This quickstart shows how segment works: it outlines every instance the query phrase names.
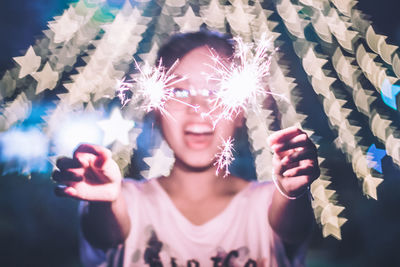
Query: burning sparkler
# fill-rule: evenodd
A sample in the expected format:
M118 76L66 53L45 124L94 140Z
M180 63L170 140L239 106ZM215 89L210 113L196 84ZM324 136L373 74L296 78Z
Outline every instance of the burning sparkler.
M150 66L146 61L142 67L136 62L136 66L140 73L130 82L125 82L125 80L119 82L119 86L117 90L117 95L120 99L121 103L123 106L132 100L129 98L133 96L128 93L128 91L132 93L136 103L144 101L140 106L140 107L145 109L146 113L152 110L158 110L164 114L168 114L165 108L166 101L176 101L180 103L196 109L199 108L180 100L175 95L173 85L186 79L185 77L181 77L171 73L176 65L178 61L173 64L173 66L166 71L162 64L161 60L158 66ZM131 89L135 90L132 92Z
M259 109L258 99L264 99L265 95L273 93L266 91L265 86L264 77L268 76L270 67L271 59L274 51L271 47L270 41L263 36L256 47L254 44L245 44L240 38L236 38L236 50L232 64L227 64L220 60L218 56L212 56L217 66L212 68L216 71L216 75L209 78L218 82L219 86L215 93L215 97L211 99L212 107L210 111L202 115L209 116L213 119L214 127L220 119L232 119L242 110L247 110L248 108Z
M217 165L216 175L218 176L220 171L224 169L225 169L225 173L223 177L227 177L230 173L228 168L234 159L233 154L233 143L234 139L230 136L226 141L222 139L222 145L218 147L220 150L220 152L216 154L216 161L213 166Z
M136 65L141 74L135 81L138 86L137 94L145 100L144 108L148 112L154 109L158 109L165 112L164 106L167 100L173 96L173 92L170 88L176 81L176 75L170 75L170 71L174 68L172 68L165 73L165 69L161 65L161 60L158 67L152 67L146 62L141 69L136 62Z

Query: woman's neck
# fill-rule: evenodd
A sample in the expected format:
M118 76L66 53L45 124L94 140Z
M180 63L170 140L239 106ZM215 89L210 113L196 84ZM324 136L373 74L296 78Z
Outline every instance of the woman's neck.
M161 178L160 182L161 184L171 197L178 196L182 196L188 199L195 200L200 200L211 196L215 196L223 194L230 188L227 186L229 177L224 178L216 175L216 166L210 166L206 168L198 169L190 168L177 160L174 165L169 176Z

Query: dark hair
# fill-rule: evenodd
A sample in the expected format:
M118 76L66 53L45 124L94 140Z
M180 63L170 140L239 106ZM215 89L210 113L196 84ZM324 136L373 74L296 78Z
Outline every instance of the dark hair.
M183 58L186 54L195 49L203 46L207 46L215 51L228 57L231 57L234 53L234 42L231 36L226 35L218 32L206 30L203 29L197 32L181 33L173 35L159 50L157 56L156 64L158 65L161 59L161 65L167 69L171 67L177 60Z

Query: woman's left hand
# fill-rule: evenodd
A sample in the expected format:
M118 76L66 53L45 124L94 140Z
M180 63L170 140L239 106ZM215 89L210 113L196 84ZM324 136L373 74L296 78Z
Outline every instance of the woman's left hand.
M317 150L313 142L311 141L306 133L296 127L290 127L274 133L268 137L268 143L274 153L273 160L274 173L281 187L288 196L296 196L307 190L307 188L320 174L320 170L318 165Z

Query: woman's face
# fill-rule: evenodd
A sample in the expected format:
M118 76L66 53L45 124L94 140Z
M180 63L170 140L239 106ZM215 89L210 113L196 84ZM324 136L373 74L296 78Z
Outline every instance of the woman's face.
M237 117L230 120L221 119L213 128L213 122L209 116L203 116L211 109L210 96L215 89L217 82L209 79L214 71L215 63L212 59L212 54L207 46L194 49L182 58L173 70L173 74L186 78L173 85L176 95L179 100L184 100L188 105L181 104L172 99L165 104L166 114L162 115L160 119L163 135L175 154L176 160L190 168L201 169L212 167L215 159L215 155L220 151L218 147L222 144L222 140L226 140L233 135L236 127L242 126L243 119L241 113ZM193 106L199 106L195 109Z

